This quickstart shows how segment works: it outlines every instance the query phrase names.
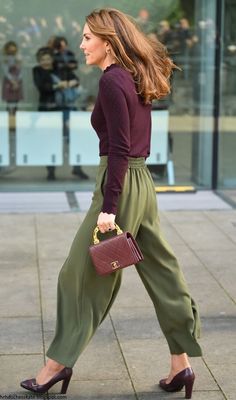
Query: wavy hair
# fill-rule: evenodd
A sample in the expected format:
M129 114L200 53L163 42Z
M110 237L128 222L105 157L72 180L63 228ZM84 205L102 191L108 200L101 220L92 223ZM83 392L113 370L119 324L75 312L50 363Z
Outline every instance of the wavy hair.
M111 54L117 63L132 74L138 92L142 97L146 104L155 99L159 99L167 95L170 91L170 78L172 71L176 66L168 55L165 47L158 39L146 36L140 29L134 19L130 16L116 9L110 8L103 8L105 9L95 10L86 17L86 23L93 34L110 44L111 48Z

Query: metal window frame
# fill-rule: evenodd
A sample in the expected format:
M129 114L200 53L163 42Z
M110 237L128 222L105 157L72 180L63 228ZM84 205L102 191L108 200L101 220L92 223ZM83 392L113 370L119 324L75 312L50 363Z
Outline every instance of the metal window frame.
M217 191L218 185L219 159L219 140L220 134L219 129L220 108L221 94L221 74L222 52L223 29L223 25L224 7L225 3L224 0L216 0L216 27L215 50L215 68L214 91L214 107L213 116L214 124L213 129L212 150L212 189Z

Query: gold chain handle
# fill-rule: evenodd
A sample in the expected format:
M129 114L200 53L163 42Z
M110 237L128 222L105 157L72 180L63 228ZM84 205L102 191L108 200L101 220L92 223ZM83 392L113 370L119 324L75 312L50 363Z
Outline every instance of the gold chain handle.
M99 227L98 226L94 229L93 236L93 240L94 244L98 244L100 242L97 236L97 235L99 231ZM115 223L115 228L117 232L117 235L124 233L123 232L119 226Z

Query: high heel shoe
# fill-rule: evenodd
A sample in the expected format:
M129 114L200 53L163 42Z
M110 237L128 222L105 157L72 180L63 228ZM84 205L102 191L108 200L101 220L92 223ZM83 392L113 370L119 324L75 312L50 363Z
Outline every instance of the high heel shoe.
M23 381L20 384L23 388L31 391L37 393L46 393L51 387L57 383L57 382L62 381L61 394L66 394L67 389L73 372L72 369L73 368L65 367L48 381L47 383L41 385L37 383L35 378Z
M192 395L193 386L195 378L195 374L191 368L186 368L173 377L170 383L166 383L166 379L164 379L160 380L159 385L162 389L168 392L174 392L182 390L184 386L185 388L185 398L187 399L191 399Z

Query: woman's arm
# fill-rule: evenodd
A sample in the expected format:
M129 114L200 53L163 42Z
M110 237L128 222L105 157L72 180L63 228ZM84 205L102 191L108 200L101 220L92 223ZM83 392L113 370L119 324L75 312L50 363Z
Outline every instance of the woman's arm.
M9 66L7 62L8 61L4 61L2 65L3 75L6 78L10 81L12 81L14 79L12 74L9 71Z
M129 111L125 94L123 89L121 80L118 81L115 74L104 74L100 80L99 91L99 97L103 112L105 116L108 133L109 148L108 153L108 165L107 180L104 192L104 199L102 209L102 213L110 215L108 223L106 215L102 215L102 223L101 220L101 214L100 217L100 224L104 223L105 227L109 223L113 224L116 213L119 197L123 187L124 179L128 166L128 159L130 148L130 124Z

